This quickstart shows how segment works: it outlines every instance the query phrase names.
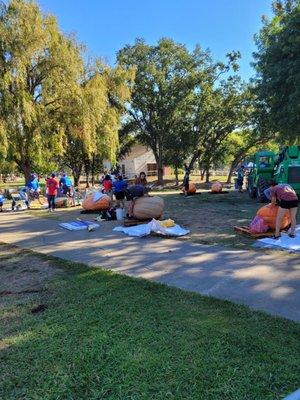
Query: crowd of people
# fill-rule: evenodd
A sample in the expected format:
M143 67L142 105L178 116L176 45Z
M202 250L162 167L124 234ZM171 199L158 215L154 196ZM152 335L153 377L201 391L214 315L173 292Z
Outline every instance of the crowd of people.
M119 173L115 174L107 174L103 177L101 181L102 187L102 192L107 195L112 199L115 198L117 208L125 208L125 199L127 202L127 213L129 218L132 217L133 204L134 200L138 198L143 196L148 195L150 188L147 181L146 175L143 171L139 175L135 177L133 184L129 185L127 181L124 179L123 175Z

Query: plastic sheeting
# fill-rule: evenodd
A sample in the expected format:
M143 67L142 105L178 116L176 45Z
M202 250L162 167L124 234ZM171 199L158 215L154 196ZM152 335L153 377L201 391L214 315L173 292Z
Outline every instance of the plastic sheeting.
M87 221L75 220L77 221L72 221L64 223L60 223L59 226L63 228L71 231L75 231L87 229L94 229L99 227L100 225L91 221Z
M296 229L296 236L295 238L291 238L286 234L282 234L282 236L278 239L274 240L276 239L268 238L260 239L254 244L254 248L255 247L274 248L287 250L293 252L300 252L300 225L298 225Z
M130 236L139 237L147 236L152 232L166 236L182 236L187 235L190 231L176 224L172 227L166 228L160 225L159 221L154 219L148 223L130 227L126 227L120 226L114 228L113 231L118 232L122 232Z

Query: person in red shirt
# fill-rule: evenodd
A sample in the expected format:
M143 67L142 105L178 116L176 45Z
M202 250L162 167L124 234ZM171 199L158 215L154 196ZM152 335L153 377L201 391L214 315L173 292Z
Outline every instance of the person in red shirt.
M51 178L48 178L46 181L47 190L48 204L49 208L48 209L49 212L53 212L55 208L55 199L57 195L57 191L59 187L59 183L57 179L55 177L55 173L51 174Z
M291 238L295 238L296 218L297 211L298 205L298 198L296 193L290 185L286 184L277 184L273 181L271 181L271 196L272 196L271 200L272 204L278 204L279 206L276 221L276 228L275 232L274 239L278 239L280 236L280 228L282 220L287 210L288 210L290 215L291 221L291 225L289 235Z
M106 175L104 179L103 180L102 184L103 190L102 189L103 193L104 193L108 195L112 198L112 180L110 176L111 175Z

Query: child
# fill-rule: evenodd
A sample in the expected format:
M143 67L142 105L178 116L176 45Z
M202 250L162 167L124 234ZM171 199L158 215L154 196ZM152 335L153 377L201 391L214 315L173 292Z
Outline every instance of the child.
M104 179L102 183L103 190L101 191L105 194L107 194L112 200L112 181L111 176L107 174Z
M117 204L117 208L118 207L122 206L120 207L124 208L125 191L127 187L127 182L124 181L122 175L119 175L117 180L113 183L113 187L116 200Z

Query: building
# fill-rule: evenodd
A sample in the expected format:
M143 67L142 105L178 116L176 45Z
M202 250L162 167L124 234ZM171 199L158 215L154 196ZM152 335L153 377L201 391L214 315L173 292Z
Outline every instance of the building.
M118 161L118 164L121 168L122 174L126 176L129 179L133 179L136 175L138 176L141 172L145 172L147 176L157 176L157 166L155 158L153 153L151 149L141 144L135 144L131 149L130 153L127 154L123 159ZM104 168L107 170L111 170L112 167L110 163L106 161L104 164ZM165 166L164 170L164 174L170 174L170 168Z
M130 179L137 175L141 172L145 172L147 176L157 176L157 166L154 155L151 149L150 149L145 146L140 144L135 144L132 148L129 154L123 159L118 162L120 166L123 174Z

